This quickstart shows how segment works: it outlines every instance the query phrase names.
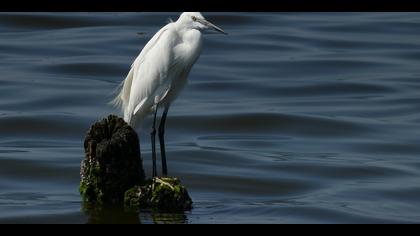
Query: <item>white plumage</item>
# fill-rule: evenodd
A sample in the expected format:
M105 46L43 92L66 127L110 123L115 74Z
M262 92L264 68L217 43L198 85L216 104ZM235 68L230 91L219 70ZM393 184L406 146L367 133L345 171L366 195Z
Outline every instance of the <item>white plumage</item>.
M144 47L139 56L135 59L127 76L120 86L120 92L113 101L114 104L122 108L124 115L124 120L132 126L138 126L145 117L151 112L155 113L152 136L153 154L155 157L154 148L154 140L156 113L157 109L161 107L165 109L161 124L159 136L163 141L163 127L170 104L177 97L187 81L188 76L192 67L199 57L201 52L202 44L202 35L201 31L207 29L213 29L224 34L224 31L206 20L199 12L183 12L176 22L171 22L158 31ZM161 142L162 157L164 160L164 149Z
M177 96L187 82L187 77L193 65L200 56L202 44L202 36L200 30L207 27L196 19L204 20L204 18L199 12L184 12L176 22L171 22L158 31L146 45L133 63L129 72L122 84L120 92L114 101L114 104L120 105L124 113L124 120L128 123L133 126L143 120L145 116L154 110L156 105L167 107Z

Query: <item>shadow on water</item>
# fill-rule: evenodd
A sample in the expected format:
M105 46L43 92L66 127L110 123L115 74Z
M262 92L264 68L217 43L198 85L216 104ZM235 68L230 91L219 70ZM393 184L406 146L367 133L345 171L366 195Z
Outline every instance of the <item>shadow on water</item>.
M82 211L87 217L86 224L147 224L151 223L158 224L177 224L188 223L187 218L185 212L173 212L169 213L150 210L139 211L128 209L118 206L96 207L82 202Z

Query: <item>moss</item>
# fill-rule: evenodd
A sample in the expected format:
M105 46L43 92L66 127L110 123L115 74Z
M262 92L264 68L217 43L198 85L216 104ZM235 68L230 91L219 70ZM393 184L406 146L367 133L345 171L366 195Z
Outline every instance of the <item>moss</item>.
M181 185L181 184L178 178L160 178L156 177L146 182L140 186L136 186L132 188L125 193L125 197L124 202L126 208L133 209L140 208L142 209L147 208L151 208L158 211L164 211L168 212L190 210L192 207L192 201L185 187Z
M82 200L87 201L89 200L87 199L90 194L89 192L91 191L88 184L87 185L86 181L81 181L79 189L80 194L81 194L84 199Z

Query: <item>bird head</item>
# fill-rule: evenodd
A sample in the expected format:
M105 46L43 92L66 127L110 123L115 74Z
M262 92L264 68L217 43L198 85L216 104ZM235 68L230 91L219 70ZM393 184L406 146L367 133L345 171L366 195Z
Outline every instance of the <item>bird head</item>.
M194 29L202 31L203 30L208 30L208 29L217 31L218 32L223 34L227 34L227 33L217 26L211 23L204 18L200 12L185 12L183 13L182 13L177 22L178 22L187 28Z

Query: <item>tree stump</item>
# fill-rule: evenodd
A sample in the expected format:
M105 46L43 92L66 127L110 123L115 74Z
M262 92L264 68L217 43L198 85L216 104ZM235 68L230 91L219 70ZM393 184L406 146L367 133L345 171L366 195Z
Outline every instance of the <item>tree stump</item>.
M139 140L136 132L122 119L114 115L111 115L92 125L88 132L84 142L85 154L85 158L81 164L81 174L80 192L84 200L90 203L107 204L114 204L123 203L125 191L136 185L140 184L145 180L145 176L142 164L142 160L140 154Z

